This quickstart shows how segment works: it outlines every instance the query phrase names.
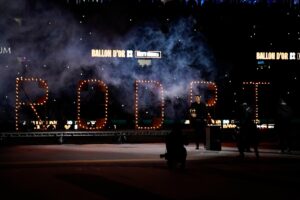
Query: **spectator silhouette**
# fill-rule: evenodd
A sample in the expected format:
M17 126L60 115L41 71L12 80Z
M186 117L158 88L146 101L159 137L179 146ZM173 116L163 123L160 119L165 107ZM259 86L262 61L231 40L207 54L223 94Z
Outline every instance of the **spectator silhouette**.
M279 103L276 114L275 121L275 129L276 133L279 137L279 143L282 154L283 153L286 151L289 152L291 151L291 139L290 135L291 129L290 131L292 115L292 110L290 106L281 98L279 101Z
M241 107L241 110L239 114L239 120L240 124L239 125L239 129L237 139L237 144L240 155L238 156L243 159L244 157L244 152L252 147L254 148L255 154L257 159L259 158L258 145L258 132L255 124L252 119L253 114L253 110L252 109L248 104L244 102Z
M182 126L180 122L175 122L170 133L166 136L165 145L166 143L166 152L165 154L161 154L161 157L163 157L167 160L167 164L170 169L174 168L177 164L180 164L180 169L185 169L185 168L187 153L185 146L186 145L188 144L186 137L183 135L182 130Z

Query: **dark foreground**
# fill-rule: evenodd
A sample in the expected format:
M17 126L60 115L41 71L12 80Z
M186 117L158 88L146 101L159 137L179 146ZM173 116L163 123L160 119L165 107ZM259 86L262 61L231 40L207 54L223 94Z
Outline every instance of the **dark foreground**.
M253 152L247 153L245 161L237 159L238 153L234 144L223 144L221 151L208 151L200 147L200 151L195 151L193 143L188 146L188 156L187 167L183 172L179 169L171 170L167 169L165 161L159 158L159 154L165 151L164 144L87 144L81 145L65 144L63 145L31 145L5 146L0 148L0 169L1 199L121 199L221 199L278 199L299 198L300 172L300 152L293 152L289 154L281 154L278 150L265 147L260 148L261 159L256 160Z

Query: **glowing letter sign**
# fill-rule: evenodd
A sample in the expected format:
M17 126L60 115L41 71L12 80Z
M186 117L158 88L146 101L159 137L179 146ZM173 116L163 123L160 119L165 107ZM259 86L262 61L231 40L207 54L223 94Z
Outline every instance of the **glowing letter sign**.
M217 100L217 87L215 83L210 81L192 81L190 84L190 103L194 102L193 101L193 91L194 85L198 84L202 85L206 85L206 86L209 90L213 90L214 92L214 96L207 100L206 106L211 107L215 105Z
M298 52L256 52L256 60L295 60L300 60L300 53Z
M258 121L259 117L259 110L258 105L259 97L258 99L259 95L258 90L259 85L270 85L270 82L256 82L252 81L254 82L243 82L243 85L254 85L255 93L255 120Z
M107 121L108 109L108 88L104 82L99 80L93 79L91 80L81 80L79 83L78 89L77 92L77 118L79 127L83 129L94 130L96 130L103 129ZM81 118L81 94L82 88L88 84L90 83L97 84L97 86L105 93L104 106L105 104L104 118L97 119L95 123L95 127L88 127L88 126L85 120Z
M94 58L133 58L142 59L140 58L149 59L159 59L163 56L162 55L161 51L144 51L134 50L136 51L130 50L112 49L91 49L91 57Z
M163 88L162 83L161 85L158 81L148 80L137 80L135 83L135 125L137 129L149 129L147 130L153 129L157 129L161 127L164 119L164 105ZM139 85L153 85L158 89L160 90L161 108L161 115L153 119L153 121L152 126L140 126L139 123L140 118L139 115Z
M30 106L30 107L39 121L41 121L41 119L37 111L35 106L41 106L45 104L47 102L48 98L48 85L46 81L39 78L24 78L22 77L18 78L17 76L16 81L16 105L15 109L16 115L15 114L16 126L16 130L19 130L19 110L21 106ZM20 88L20 83L21 85L23 81L23 83L28 82L38 82L39 89L40 88L41 88L45 90L45 94L44 96L39 98L36 102L26 101L21 101L19 96Z
M79 81L77 92L77 119L79 128L89 130L96 130L103 129L106 124L108 116L108 88L103 81L94 79L84 80ZM152 80L137 80L135 83L135 122L135 126L137 129L148 130L154 130L159 128L162 126L164 119L164 92L162 84L160 82ZM19 131L19 114L21 106L29 106L39 121L41 122L41 118L37 110L37 106L42 106L48 101L48 85L45 80L38 78L30 78L16 77L16 103L15 112L16 130ZM103 98L103 104L99 104L102 110L102 105L104 105L103 115L99 118L94 120L94 122L91 127L83 118L82 110L83 102L81 99L86 93L82 93L89 84L95 85L100 91L100 95L105 94L100 98ZM211 91L211 97L207 100L206 105L210 107L214 106L216 103L218 98L217 93L217 86L214 82L208 81L192 81L190 84L190 101L193 102L193 92L198 85L206 87L207 89ZM23 100L25 96L27 99L28 97L24 90L20 96L20 90L23 89L24 85L30 82L36 82L39 87L33 86L37 89L42 89L43 95L40 97L34 94L39 99L35 100ZM270 82L256 82L243 82L243 85L253 85L255 90L255 118L257 121L259 117L258 100L258 90L260 85L270 85ZM149 108L154 104L159 105L160 111L154 113L154 115L142 115L143 106ZM151 116L151 125L144 125L140 122L145 118L149 119ZM144 99L149 101L141 101L144 95L145 94L150 96L146 99ZM150 87L150 91L146 89ZM156 112L159 109L155 109Z

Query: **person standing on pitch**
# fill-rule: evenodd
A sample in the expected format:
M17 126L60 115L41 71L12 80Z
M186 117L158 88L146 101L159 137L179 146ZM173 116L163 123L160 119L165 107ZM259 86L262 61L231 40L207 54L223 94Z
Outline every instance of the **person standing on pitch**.
M205 133L205 128L207 124L207 116L208 114L206 106L202 101L201 103L201 96L199 95L195 95L195 102L192 103L189 109L190 117L191 124L194 130L194 132L196 148L198 151L200 142L202 139L204 145Z
M292 108L287 104L285 100L281 98L279 101L279 103L278 107L276 111L275 122L275 131L279 137L280 147L282 153L287 152L291 152L292 143L291 132L292 112Z

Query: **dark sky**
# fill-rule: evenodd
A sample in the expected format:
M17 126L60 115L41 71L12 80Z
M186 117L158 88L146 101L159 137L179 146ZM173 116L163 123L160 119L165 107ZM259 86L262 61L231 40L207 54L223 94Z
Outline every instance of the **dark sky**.
M103 3L67 3L67 1L24 0L8 1L0 0L0 40L1 52L10 47L10 53L0 54L0 78L1 119L13 121L15 101L15 77L38 77L46 80L49 86L49 97L46 113L47 117L76 118L76 91L79 80L95 78L102 80L108 85L110 92L110 103L111 111L110 116L125 116L121 113L133 114L134 106L134 81L143 79L159 81L164 86L166 103L167 117L173 118L175 114L174 107L181 100L183 111L188 105L189 83L194 80L207 80L216 82L219 90L219 99L213 113L217 117L232 117L238 104L246 99L251 102L249 94L244 94L242 82L251 80L256 81L268 81L272 82L270 94L265 96L265 100L272 97L284 96L299 110L297 103L299 90L295 86L300 78L294 67L299 65L299 61L282 61L266 62L262 65L258 65L255 59L256 51L292 51L299 52L300 32L300 13L298 7L288 7L274 4L270 6L254 5L213 4L193 5L175 1L170 1L164 4L159 2L152 3L133 1L103 1ZM141 67L136 58L91 58L90 52L92 48L98 49L149 50L157 50L162 52L162 59L152 59L150 66ZM275 100L265 111L266 117L270 116L270 112L275 104ZM24 100L30 96L34 102L42 92L36 96L23 94ZM206 94L206 89L196 92ZM35 88L29 88L27 92L31 93ZM148 98L141 99L147 105Z

